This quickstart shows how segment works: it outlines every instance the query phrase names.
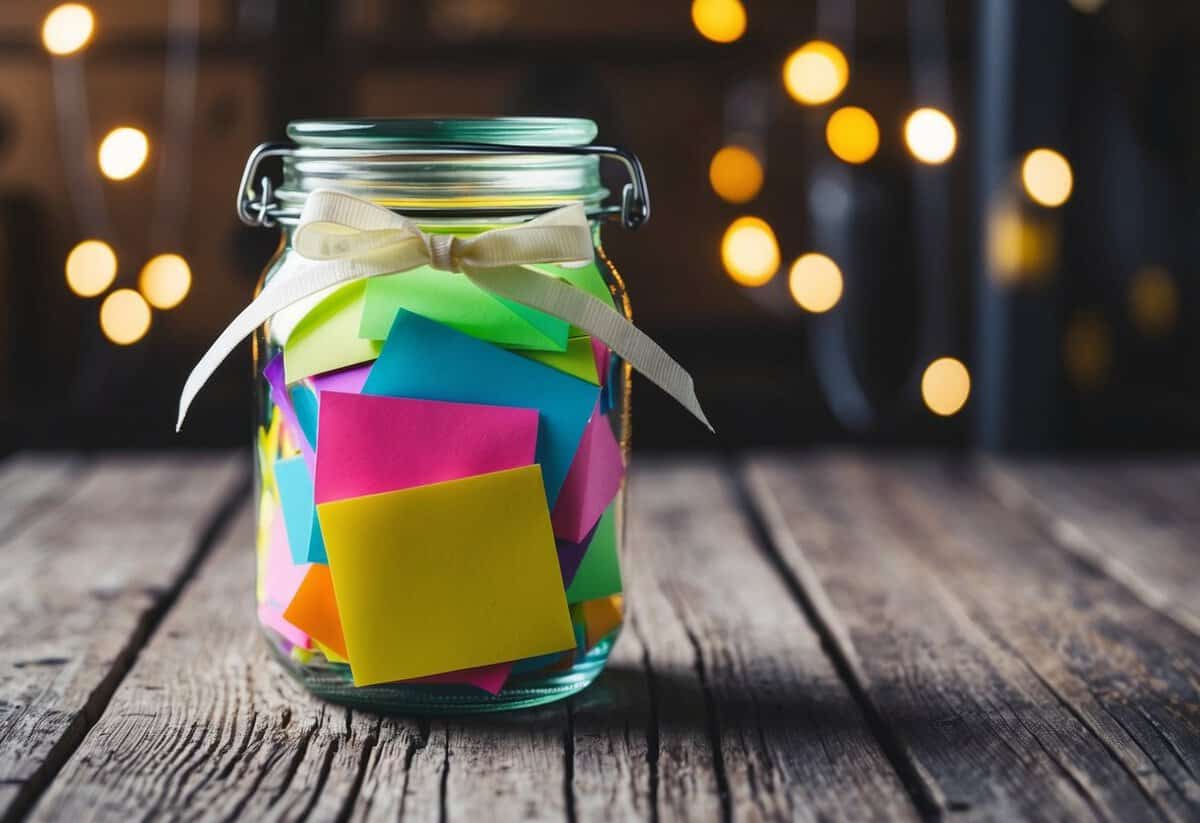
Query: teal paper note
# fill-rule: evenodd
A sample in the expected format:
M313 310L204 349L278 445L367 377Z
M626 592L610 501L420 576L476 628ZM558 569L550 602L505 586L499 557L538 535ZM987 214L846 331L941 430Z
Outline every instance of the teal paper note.
M326 552L314 502L314 490L312 477L302 455L276 461L274 470L293 562L299 564L316 562L324 564L328 563Z
M529 408L536 408L540 412L536 459L541 466L548 504L553 507L600 391L597 386L472 337L408 311L400 310L376 363L372 367L363 390L366 394Z
M574 604L622 593L622 586L617 548L614 503L608 507L599 522L594 536L566 593L568 604Z
M290 395L297 420L310 446L315 449L317 441L318 404L315 392L304 384L298 384L290 389Z

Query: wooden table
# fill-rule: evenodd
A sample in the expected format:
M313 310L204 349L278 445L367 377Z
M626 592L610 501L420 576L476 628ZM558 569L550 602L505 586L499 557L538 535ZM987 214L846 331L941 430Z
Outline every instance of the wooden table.
M642 459L633 475L627 595L634 611L608 670L592 688L568 702L513 715L444 720L380 718L311 700L273 663L253 627L253 558L246 456L137 457L19 456L0 470L0 819L127 821L146 818L370 820L704 820L921 818L1200 819L1200 461L1001 462L823 453L735 458Z

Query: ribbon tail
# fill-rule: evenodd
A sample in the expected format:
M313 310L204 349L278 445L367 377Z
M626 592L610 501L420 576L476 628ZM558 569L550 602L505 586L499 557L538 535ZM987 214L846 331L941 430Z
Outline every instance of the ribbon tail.
M585 292L552 276L519 266L479 269L474 268L463 271L472 282L489 292L567 321L603 341L624 360L670 396L706 426L710 432L716 433L701 408L691 375L652 339L609 305Z

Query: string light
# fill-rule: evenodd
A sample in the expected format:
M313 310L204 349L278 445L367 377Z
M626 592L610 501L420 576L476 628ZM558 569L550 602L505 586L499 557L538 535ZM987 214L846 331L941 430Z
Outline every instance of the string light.
M1030 152L1022 162L1021 176L1024 189L1032 200L1041 205L1049 207L1057 207L1068 201L1073 187L1073 174L1069 163L1063 155L1051 149L1039 148Z
M1110 331L1104 318L1098 311L1088 310L1079 313L1068 322L1063 341L1063 355L1066 371L1075 385L1081 389L1093 390L1101 386L1106 380L1111 366L1112 348Z
M1161 266L1149 265L1138 270L1131 281L1129 294L1130 312L1135 326L1143 334L1150 337L1161 337L1173 330L1177 324L1179 311L1179 293L1174 281L1167 270Z
M103 241L93 239L80 242L68 254L65 264L66 281L72 292L81 297L93 297L103 292L114 281L117 271L117 258L111 247Z
M843 292L843 276L837 264L827 256L817 253L809 253L801 256L793 264L789 273L789 290L797 305L811 313L823 313L833 308L839 301Z
M740 285L751 287L762 286L771 280L779 267L780 259L779 249L775 235L769 224L757 217L746 216L737 219L728 227L722 239L721 254L724 266L730 277Z
M879 129L874 117L867 111L861 107L848 106L837 110L830 117L826 126L826 140L831 151L840 159L848 163L857 164L865 163L876 154L879 144Z
M139 129L131 127L118 127L109 132L101 142L98 153L98 159L101 171L108 178L114 180L125 180L137 173L145 164L149 151L149 142L147 136Z
M842 51L832 44L824 41L810 41L792 52L785 62L783 70L783 82L790 96L798 102L807 105L818 105L831 101L841 93L847 84L849 75L848 61Z
M731 145L722 148L714 155L710 164L709 173L710 184L718 196L730 203L741 204L751 200L761 191L764 175L762 166L756 155L748 149L741 146Z
M907 119L904 128L905 140L909 150L916 159L927 164L941 164L947 161L954 153L957 141L956 129L951 119L944 113L936 109L926 107L915 110Z
M100 323L102 331L109 340L120 345L129 345L141 339L149 329L151 318L150 307L137 291L125 287L114 291L107 296L101 306L100 315Z
M89 43L94 33L95 21L93 13L87 6L76 3L66 3L58 6L49 12L44 20L41 32L43 45L49 53L58 56L68 56L81 50Z
M730 43L740 38L746 30L747 20L746 10L740 0L692 0L691 15L694 27L702 36L711 41L721 43Z
M941 357L930 363L923 373L921 384L922 397L928 409L939 416L950 416L956 414L966 403L970 393L971 385L970 375L965 365L954 357Z
M188 293L191 283L191 271L185 259L178 254L160 254L146 263L139 276L139 290L145 298L153 307L164 310L173 308L183 301Z

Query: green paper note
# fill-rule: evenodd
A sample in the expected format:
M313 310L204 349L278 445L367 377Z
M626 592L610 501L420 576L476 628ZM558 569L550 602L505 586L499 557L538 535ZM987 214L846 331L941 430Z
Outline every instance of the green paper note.
M601 385L596 369L595 358L591 344L591 337L585 336L568 338L566 352L548 351L517 351L521 355L555 369L579 378L594 385Z
M360 338L358 333L360 321L364 311L364 301L367 284L361 280L347 285L320 302L296 325L284 348L284 365L285 379L289 384L308 376L338 369L372 360L378 357L383 344L379 341Z
M615 503L608 507L598 524L595 534L566 593L568 603L573 604L621 593L622 587L616 541Z
M607 284L594 259L583 266L566 266L558 264L533 264L528 267L565 280L609 305L613 305L612 297Z
M439 322L478 339L516 349L564 351L567 347L569 324L565 321L488 294L469 281L463 274L441 271L425 266L397 274L371 278L366 285L365 301L358 333L364 339L382 340L387 337L399 308Z

